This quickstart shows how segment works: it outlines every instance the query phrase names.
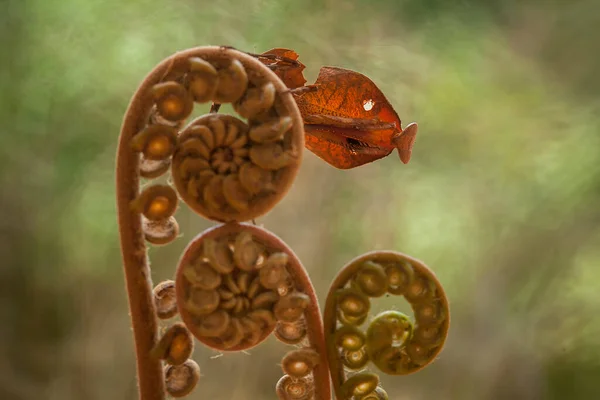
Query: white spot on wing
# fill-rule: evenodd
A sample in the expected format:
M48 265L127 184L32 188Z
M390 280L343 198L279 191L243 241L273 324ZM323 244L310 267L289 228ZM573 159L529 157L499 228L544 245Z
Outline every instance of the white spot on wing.
M368 99L363 102L363 107L365 111L369 111L373 109L374 105L374 101L372 99Z

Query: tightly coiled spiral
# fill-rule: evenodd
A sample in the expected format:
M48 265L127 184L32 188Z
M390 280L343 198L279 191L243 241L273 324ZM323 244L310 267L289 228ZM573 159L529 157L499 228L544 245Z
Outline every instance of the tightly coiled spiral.
M441 285L431 270L419 261L400 253L388 251L379 251L365 254L351 261L341 270L332 285L327 299L324 318L325 332L332 377L336 394L340 399L359 398L388 399L385 392L379 385L378 375L363 371L370 361L382 372L392 375L405 375L418 371L433 361L442 349L449 327L449 312L448 301ZM414 314L414 321L406 315L398 311L385 311L372 318L365 329L360 327L366 323L371 307L371 298L377 298L387 294L403 296L410 304Z
M296 163L296 156L293 150L285 150L281 143L283 137L292 127L291 118L286 117L260 125L253 129L241 120L229 115L209 114L196 119L182 131L173 160L172 174L176 187L186 203L200 214L222 220L246 220L256 216L254 209L260 202L271 201L274 195L278 193L278 185L282 184L280 171ZM272 141L266 142L257 141L264 138L254 133L261 130L269 134L276 133Z
M177 306L182 320L191 333L206 346L223 351L240 351L254 347L267 338L270 333L277 329L276 337L287 344L306 343L303 348L289 352L282 361L283 373L293 379L294 385L285 385L276 390L282 399L297 397L281 397L290 390L299 390L296 384L299 379L311 384L305 389L322 397L329 394L329 375L320 314L312 286L300 262L292 251L279 239L264 229L249 224L227 223L203 232L188 245L181 258L176 272L175 283Z
M150 87L147 94L150 107L145 125L131 140L131 149L140 154L139 169L141 175L147 178L156 178L170 169L177 190L181 197L193 210L206 217L218 221L246 221L264 214L278 202L290 186L299 166L303 142L302 122L296 106L281 81L264 66L245 54L225 49L211 49L200 56L175 58L161 81ZM215 104L232 103L234 109L245 121L230 115L213 113L198 117L181 130L186 119L192 112L194 103L205 103L211 101ZM178 232L175 221L165 218L148 218L155 222L145 224L157 233L146 235L153 244L164 244L175 237Z

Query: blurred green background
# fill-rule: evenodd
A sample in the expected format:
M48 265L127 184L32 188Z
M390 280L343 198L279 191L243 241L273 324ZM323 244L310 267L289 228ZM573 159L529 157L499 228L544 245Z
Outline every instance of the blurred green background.
M0 236L0 399L135 399L134 355L118 243L114 186L114 159L122 115L137 85L160 60L181 49L208 44L224 44L259 53L274 47L294 48L307 66L305 75L311 83L322 65L342 66L365 73L378 84L405 122L418 121L420 128L411 163L403 166L395 155L352 171L335 170L308 152L292 191L271 213L257 221L283 238L303 260L324 303L327 287L339 268L350 259L372 249L396 249L425 261L441 279L451 302L452 322L449 340L438 361L418 374L383 380L391 399L600 399L600 205L600 5L597 0L461 0L196 1L102 0L1 0L0 5ZM284 347L271 340L247 354L218 354L198 346L195 354L204 374L191 399L273 399ZM155 282L172 277L178 255L193 235L211 225L183 207L177 214L184 235L171 246L150 251Z

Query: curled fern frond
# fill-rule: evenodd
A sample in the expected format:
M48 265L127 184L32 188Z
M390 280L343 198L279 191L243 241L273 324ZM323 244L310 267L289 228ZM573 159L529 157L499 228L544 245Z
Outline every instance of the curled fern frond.
M282 362L284 373L295 378L309 376L320 399L329 396L329 375L320 313L312 285L303 266L290 248L272 233L253 225L234 223L228 223L208 230L196 237L186 248L181 258L175 278L177 303L182 320L194 336L206 346L222 351L238 351L250 349L263 341L277 328L277 338L281 338L284 343L297 343L307 338L307 346L301 350L292 351L285 356Z
M249 237L239 236L235 257L218 245L206 244L206 259L189 265L178 279L189 283L187 301L177 307L172 300L173 283L160 284L153 292L147 255L147 243L164 246L179 237L179 226L174 215L178 208L180 198L194 211L214 221L245 221L267 213L288 191L299 167L304 143L304 132L301 116L292 95L280 79L257 58L227 47L199 47L174 54L159 63L142 82L131 100L122 126L117 157L117 194L122 253L136 348L140 396L144 400L162 400L167 392L176 397L187 393L194 385L176 388L179 377L187 371L192 383L196 375L192 364L184 364L168 369L166 387L161 361L174 362L176 357L163 352L170 335L159 339L158 318L167 319L179 312L193 312L206 317L194 333L214 338L225 335L218 345L229 348L258 342L279 324L271 309L280 293L263 294L272 290L261 285L259 274L254 267L260 254ZM214 112L221 103L231 103L242 119L233 116L211 113L185 124L195 105L212 102ZM173 184L151 183L140 191L140 179L154 179L170 172ZM276 286L274 270L266 269L261 278ZM226 298L238 290L234 298ZM238 316L247 311L244 319Z
M370 362L382 372L393 375L405 375L418 371L433 361L443 348L449 326L449 310L447 298L441 285L431 270L421 262L403 254L390 251L378 251L365 254L353 260L341 269L331 287L327 298L324 319L325 332L332 379L336 396L341 399L358 398L385 399L388 395L379 386L379 377L374 373L362 371ZM380 297L387 293L404 297L410 304L414 314L412 318L396 310L385 311L371 318L365 328L371 307L371 299Z

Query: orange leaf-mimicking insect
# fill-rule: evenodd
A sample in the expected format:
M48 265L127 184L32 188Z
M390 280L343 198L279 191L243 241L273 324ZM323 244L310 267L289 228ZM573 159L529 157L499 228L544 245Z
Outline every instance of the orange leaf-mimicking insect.
M305 86L306 80L303 75L304 65L298 61L298 54L292 50L277 48L275 48L257 56L261 61L275 72L288 88L294 89Z
M303 76L304 65L298 61L298 54L289 49L273 49L256 56L274 71L292 91L303 118L305 126L306 139L305 144L308 149L336 168L349 169L371 162L389 155L396 148L401 160L405 164L409 162L417 131L417 123L410 123L403 131L400 118L378 87L367 77L359 73L338 67L322 67L316 82L312 85L304 86L306 80Z

